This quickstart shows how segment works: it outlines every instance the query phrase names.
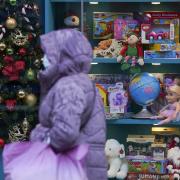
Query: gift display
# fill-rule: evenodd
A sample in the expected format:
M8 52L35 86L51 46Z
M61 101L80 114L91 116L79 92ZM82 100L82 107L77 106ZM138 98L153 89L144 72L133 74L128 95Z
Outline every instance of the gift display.
M132 159L128 158L128 172L137 173L146 173L165 174L166 172L166 170L167 160L159 160L143 159Z

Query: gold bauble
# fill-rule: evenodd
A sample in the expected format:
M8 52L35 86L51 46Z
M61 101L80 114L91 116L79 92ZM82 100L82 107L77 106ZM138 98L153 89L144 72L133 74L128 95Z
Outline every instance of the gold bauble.
M25 98L26 94L24 90L20 89L22 90L19 90L17 94L18 98L22 99Z
M17 23L15 19L13 18L8 17L8 19L6 21L6 25L7 29L15 29L17 25Z
M28 94L25 99L26 104L31 107L35 106L37 102L37 97L33 94Z
M3 51L6 49L6 44L2 42L0 44L0 50Z

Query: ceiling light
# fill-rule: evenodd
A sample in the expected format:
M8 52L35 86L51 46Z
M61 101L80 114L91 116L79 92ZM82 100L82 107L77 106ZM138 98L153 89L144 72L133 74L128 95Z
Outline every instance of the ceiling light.
M159 63L152 63L152 65L157 66L162 65Z
M92 2L88 2L91 4L95 4L95 5L99 3L94 1Z
M90 63L93 65L97 65L99 63L95 62Z
M159 2L152 2L153 5L159 5L161 3Z

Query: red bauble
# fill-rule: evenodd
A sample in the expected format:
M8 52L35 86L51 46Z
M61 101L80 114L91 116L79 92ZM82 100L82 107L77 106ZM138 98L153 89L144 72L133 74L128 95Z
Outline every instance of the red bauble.
M15 64L16 70L21 71L19 70L24 70L25 68L25 62L23 60L19 60L15 62Z
M5 145L5 141L1 138L0 139L0 147L3 147Z
M15 109L16 104L16 100L14 99L9 99L5 101L5 102L7 109L11 111Z
M27 54L27 50L24 48L20 48L18 53L20 54L18 55L25 56Z
M6 55L3 59L4 62L8 64L14 62L14 60L12 56Z
M34 37L31 33L29 34L28 35L28 40L31 41L32 41Z

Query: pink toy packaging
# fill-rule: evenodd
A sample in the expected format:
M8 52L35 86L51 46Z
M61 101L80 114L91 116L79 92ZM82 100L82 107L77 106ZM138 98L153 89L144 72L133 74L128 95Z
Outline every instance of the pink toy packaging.
M134 20L128 20L122 19L118 18L120 19L116 19L114 23L114 38L118 40L124 40L126 39L126 35L131 32L135 32L138 33L139 31L138 21Z
M145 23L141 25L141 31L142 43L145 44L169 44L178 43L179 41L179 18L178 20L179 15L178 13L168 12L147 12L146 14L145 12L146 19Z

